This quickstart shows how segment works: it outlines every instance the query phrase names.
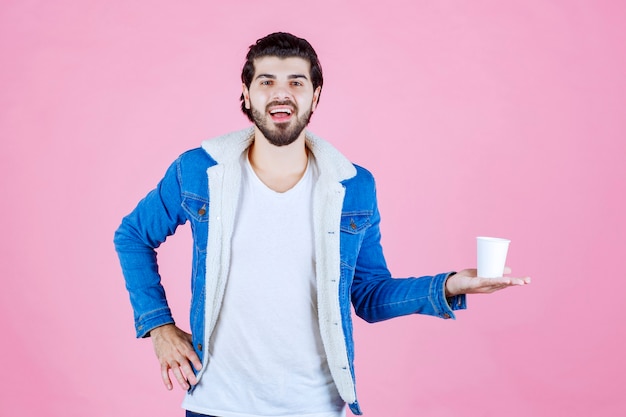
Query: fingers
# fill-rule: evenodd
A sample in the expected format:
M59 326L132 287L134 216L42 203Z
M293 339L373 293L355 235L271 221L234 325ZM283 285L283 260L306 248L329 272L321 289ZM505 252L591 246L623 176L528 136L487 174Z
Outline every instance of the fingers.
M465 269L451 276L447 279L445 284L446 296L461 294L488 294L513 286L523 286L531 283L530 277L515 277L505 276L497 278L476 277L476 269ZM506 267L503 274L509 274L511 271L510 267Z
M186 357L196 370L198 371L202 368L202 364L199 357L198 356L193 348L193 338L191 334L185 332L185 336L188 342L188 348Z
M166 388L166 389L171 390L173 389L172 383L169 377L169 366L166 364L162 364L161 367L161 374L162 380Z
M190 387L189 383L191 382L189 379L189 371L193 377L193 371L192 373L189 365L184 364L182 365L176 366L172 368L172 372L177 380L180 387L184 390L188 390ZM195 383L195 375L194 378L194 385ZM188 368L188 372L186 369L184 368Z
M467 281L467 287L465 293L469 294L476 293L489 294L503 289L515 285L519 285L518 278L501 277L503 278L485 278L477 277Z
M516 278L510 277L511 281L511 285L523 285L530 284L531 282L531 278L527 276L526 277ZM505 266L504 270L503 275L506 275L511 274L512 271L510 267L506 266Z
M511 278L497 279L500 281L496 283L492 283L497 286L503 288L514 286L523 286L529 284L530 284L531 281L529 277L524 277L526 278ZM494 278L493 278L489 278L487 279L494 280Z
M476 286L475 288L476 292L484 293L488 294L505 288L510 286L510 279L506 278L480 278L475 281Z
M197 385L197 379L191 366L188 358L180 357L175 360L165 361L161 364L161 374L164 385L169 390L173 390L173 385L169 373L170 370L181 388L185 390L189 389L191 385Z
M155 351L161 366L161 376L165 387L169 390L173 390L173 384L170 375L170 371L182 389L187 390L193 385L197 384L197 380L192 365L198 370L202 367L200 360L193 348L191 335L173 326L169 326L157 331L152 334Z
M202 368L202 364L197 354L192 349L190 357L189 355L188 357L188 361L192 364L196 371L198 371ZM195 378L195 373L194 376Z
M521 278L510 278L511 280L511 284L514 285L526 285L531 283L531 278L529 277L523 277Z

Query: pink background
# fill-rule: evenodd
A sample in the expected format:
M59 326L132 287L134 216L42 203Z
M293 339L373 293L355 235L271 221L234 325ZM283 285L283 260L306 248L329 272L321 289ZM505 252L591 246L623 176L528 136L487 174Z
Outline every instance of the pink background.
M353 160L369 168L377 176L385 251L394 274L426 274L475 266L475 235L495 235L512 239L508 263L518 275L531 275L534 284L489 296L470 296L468 309L455 322L412 316L374 325L356 321L358 389L365 416L626 416L625 306L624 295L626 144L626 7L623 1L474 0L470 1L319 1L302 3L245 1L2 1L0 7L0 193L2 200L0 254L0 310L2 373L0 377L0 415L5 416L179 416L182 393L164 391L150 341L134 339L131 311L111 239L121 219L158 180L174 157L206 138L248 125L239 110L240 70L247 47L259 37L276 30L291 31L310 40L319 53L327 81L310 129L330 140ZM160 252L164 281L178 322L187 327L190 263L189 231L184 227Z

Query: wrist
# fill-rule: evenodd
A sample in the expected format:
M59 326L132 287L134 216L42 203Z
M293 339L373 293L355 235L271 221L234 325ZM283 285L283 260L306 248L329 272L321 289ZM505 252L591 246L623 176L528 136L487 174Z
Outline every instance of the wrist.
M167 330L171 327L175 327L173 323L169 323L167 324L166 324L156 327L149 332L149 336L158 336L164 332L165 331L169 331Z
M450 279L457 273L455 272L451 272L446 279L444 283L444 294L446 298L450 298L455 296L458 295L454 290L453 280Z

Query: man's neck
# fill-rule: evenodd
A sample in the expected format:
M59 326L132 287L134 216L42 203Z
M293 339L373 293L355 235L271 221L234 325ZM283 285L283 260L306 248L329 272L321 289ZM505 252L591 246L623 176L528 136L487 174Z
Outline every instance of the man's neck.
M277 146L270 144L260 131L255 128L255 139L248 152L248 158L253 169L260 180L271 189L277 192L283 192L287 191L297 184L304 174L308 163L308 153L306 148L305 135L304 130L298 139L289 145L283 146Z

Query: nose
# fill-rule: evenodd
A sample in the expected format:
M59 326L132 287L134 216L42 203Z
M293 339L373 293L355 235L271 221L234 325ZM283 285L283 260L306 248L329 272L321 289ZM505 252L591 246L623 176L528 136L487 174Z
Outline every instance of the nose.
M281 84L277 84L274 89L273 91L272 98L274 100L282 101L287 100L291 100L291 94L289 90L285 85Z

